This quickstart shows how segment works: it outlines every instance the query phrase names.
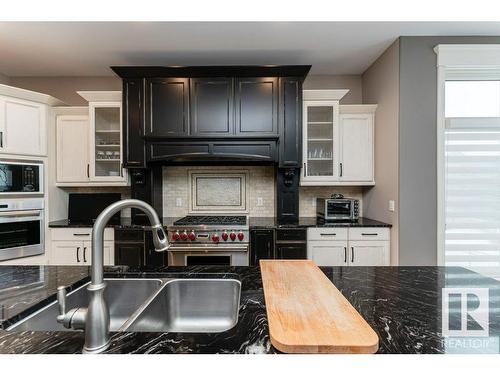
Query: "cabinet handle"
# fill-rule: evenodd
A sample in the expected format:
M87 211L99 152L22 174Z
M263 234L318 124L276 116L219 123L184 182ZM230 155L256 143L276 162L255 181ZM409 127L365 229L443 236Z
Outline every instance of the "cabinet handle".
M344 263L347 263L347 247L344 247Z
M351 263L355 262L354 261L354 247L351 247Z
M362 233L362 236L376 236L379 234L377 233Z
M336 236L336 233L320 233L320 236Z
M344 176L343 175L343 163L340 163L340 177Z
M0 131L0 148L3 148L3 131Z
M90 178L90 175L89 170L90 164L87 164L87 177Z
M304 167L304 177L307 177L306 167L306 163L305 162L303 163Z
M86 257L86 247L84 247L83 250L83 262L85 263L87 262Z
M73 233L73 236L88 236L91 234L87 233Z
M77 262L79 263L80 262L79 255L79 251L80 247L77 247L76 254Z

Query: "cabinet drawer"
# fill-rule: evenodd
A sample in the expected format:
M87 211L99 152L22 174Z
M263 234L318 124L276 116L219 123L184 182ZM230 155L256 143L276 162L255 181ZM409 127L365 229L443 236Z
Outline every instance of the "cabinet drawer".
M51 228L51 239L54 241L91 241L92 228ZM114 241L114 228L106 228L104 232L104 241Z
M327 241L348 240L348 228L309 228L307 236L308 240L322 240Z
M390 228L368 227L362 227L360 228L349 228L349 240L354 241L362 241L366 240L373 241L388 241L390 238Z
M277 229L276 232L276 241L306 241L307 235L307 233L305 229Z

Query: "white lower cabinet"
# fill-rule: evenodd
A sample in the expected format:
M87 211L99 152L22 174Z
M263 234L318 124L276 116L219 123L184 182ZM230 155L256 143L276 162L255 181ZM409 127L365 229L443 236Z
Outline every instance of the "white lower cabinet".
M51 246L50 265L76 265L87 266L92 264L91 253L92 245L90 240L91 236L91 229L58 228L56 229L51 229ZM106 228L104 238L104 265L114 265L114 230L111 228Z
M307 251L308 259L312 260L319 266L385 266L390 264L390 251L389 228L366 228L357 228L342 229L330 228L308 228L308 234ZM369 240L365 240L363 236L369 237ZM371 240L374 236L378 240ZM342 240L337 240L337 235Z
M312 260L319 266L343 265L347 265L347 248L348 244L347 241L309 241L308 244L308 258Z
M389 241L349 241L349 248L350 252L348 255L350 264L354 266L386 266L390 264L389 254L390 248Z

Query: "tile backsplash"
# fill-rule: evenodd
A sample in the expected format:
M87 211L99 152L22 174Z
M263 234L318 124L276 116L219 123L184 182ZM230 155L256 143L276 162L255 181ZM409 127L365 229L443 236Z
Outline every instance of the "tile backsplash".
M169 166L163 168L163 216L177 217L184 216L190 213L191 201L193 197L191 195L189 177L192 171L214 174L240 173L241 172L247 173L246 187L248 200L245 214L252 216L257 216L272 217L275 213L275 176L274 167L268 166L228 167L198 166L188 167L181 167ZM223 195L225 191L214 191L207 194L219 194ZM212 184L216 189L218 184ZM261 202L259 198L263 198Z
M334 193L341 193L347 198L352 198L359 199L360 203L359 212L361 217L363 212L362 197L362 187L316 186L301 186L299 192L299 208L300 216L306 217L309 216L316 216L316 198L328 198Z
M247 214L256 217L260 216L271 217L275 215L275 168L270 166L226 167L200 166L187 167L163 166L163 216L179 217L188 215L191 201L189 177L189 171L202 171L206 173L235 173L248 172L247 186L248 194ZM348 197L360 200L360 216L363 212L362 197L362 187L323 187L305 186L300 188L300 199L299 208L301 216L316 216L316 197L329 197L334 193L341 193ZM224 191L211 193L224 194ZM258 199L263 198L261 203Z

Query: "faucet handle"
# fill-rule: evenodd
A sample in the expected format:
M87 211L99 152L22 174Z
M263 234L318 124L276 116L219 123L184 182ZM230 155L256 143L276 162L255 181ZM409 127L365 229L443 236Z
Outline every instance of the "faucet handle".
M66 291L65 286L59 286L57 289L57 299L59 307L59 315L57 316L57 320L59 323L63 323L65 318L66 312Z

